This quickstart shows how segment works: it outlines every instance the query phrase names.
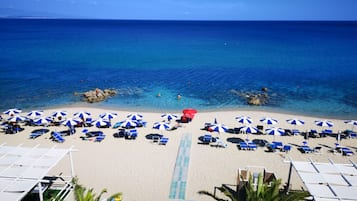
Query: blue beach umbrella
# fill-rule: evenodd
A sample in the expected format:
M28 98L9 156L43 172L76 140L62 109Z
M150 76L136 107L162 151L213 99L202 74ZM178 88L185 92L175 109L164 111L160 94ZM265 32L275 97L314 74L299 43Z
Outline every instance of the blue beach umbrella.
M74 113L74 116L75 118L86 119L89 117L90 117L91 113L84 111L80 111L76 113Z
M13 116L6 120L8 120L8 122L17 122L26 120L26 118L25 117L14 115L16 116Z
M158 122L154 123L153 127L154 129L163 130L167 130L171 128L172 127L168 124L164 122Z
M224 132L226 132L228 129L225 125L221 124L215 124L211 126L210 125L209 130L214 131L219 133Z
M283 128L272 127L267 129L266 128L266 133L270 135L275 135L273 136L278 135L283 135L285 134L285 130L281 129Z
M255 127L251 126L243 126L241 127L240 128L240 132L242 132L246 134L251 133L257 133L258 131L259 130Z
M333 127L334 124L330 121L326 120L318 120L316 122L315 120L315 124L318 126L325 127Z
M56 118L61 118L67 115L67 112L65 111L56 111L52 113L52 116Z
M134 120L126 119L125 121L121 122L120 126L123 128L127 128L136 127L137 125L137 124Z
M115 113L107 112L105 113L100 115L101 118L105 119L109 119L109 120L117 117L118 115Z
M52 119L48 117L43 117L35 119L33 123L37 125L47 125L52 122Z
M22 112L22 110L15 108L11 108L13 109L9 109L3 112L5 114L10 115L8 116L13 116Z
M294 118L292 119L288 119L287 122L292 125L302 125L306 123L304 121L299 119Z
M99 128L105 126L109 126L110 122L106 119L100 118L92 122L92 124Z
M27 114L28 117L32 118L36 118L42 115L43 113L43 111L38 110L34 110L32 111L31 111L28 113Z
M237 122L244 124L251 124L253 122L251 118L247 116L238 116L240 117L236 117Z
M274 125L278 123L278 121L272 118L266 117L268 118L264 118L260 120L261 122L266 124L269 125Z
M178 116L173 114L167 113L163 114L162 113L161 117L168 120L168 121L175 120L179 117Z
M78 120L72 119L67 119L63 121L62 120L61 124L66 126L71 127L75 126L80 122Z
M129 119L134 120L142 120L143 116L140 114L130 114L126 117Z

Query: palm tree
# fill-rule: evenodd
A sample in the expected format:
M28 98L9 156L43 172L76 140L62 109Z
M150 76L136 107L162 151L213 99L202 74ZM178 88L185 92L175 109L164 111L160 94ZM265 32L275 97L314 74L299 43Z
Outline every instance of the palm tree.
M236 192L231 189L225 185L216 188L226 196L232 201L240 201L238 200L245 201L299 201L304 200L310 194L305 191L300 191L292 192L288 194L280 190L280 186L282 182L281 178L268 183L264 183L262 174L259 174L257 180L256 184L254 184L252 175L250 175L249 179L242 190L245 192ZM219 198L215 195L207 191L200 191L197 193L209 196L214 199L218 201L226 201L226 199Z
M102 190L98 196L93 192L93 188L88 189L80 184L78 182L78 178L74 177L76 178L73 178L72 182L74 186L74 190L75 200L78 201L100 201L103 194L107 192L107 190L106 189L102 189ZM110 201L113 199L118 198L119 201L121 200L122 193L117 193L110 196L111 197L107 200Z

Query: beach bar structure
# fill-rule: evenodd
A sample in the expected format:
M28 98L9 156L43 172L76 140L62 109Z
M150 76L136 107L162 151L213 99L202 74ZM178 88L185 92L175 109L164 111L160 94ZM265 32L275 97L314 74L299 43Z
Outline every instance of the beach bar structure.
M72 158L72 147L68 149L58 148L54 146L50 148L40 148L39 145L30 148L21 146L7 146L1 143L0 148L0 200L10 200L15 201L22 200L28 193L38 193L39 199L41 201L43 200L43 192L47 189L52 187L58 190L57 198L65 198L72 189L71 181L74 175L73 161ZM49 171L59 163L65 156L68 156L70 160L70 166L71 176L48 176Z
M313 198L314 201L357 201L357 165L351 161L347 164L336 164L330 160L330 163L313 162L312 160L306 162L302 161L295 161L291 160L290 165L290 169L288 183L290 179L292 171L292 168L294 168L309 192Z

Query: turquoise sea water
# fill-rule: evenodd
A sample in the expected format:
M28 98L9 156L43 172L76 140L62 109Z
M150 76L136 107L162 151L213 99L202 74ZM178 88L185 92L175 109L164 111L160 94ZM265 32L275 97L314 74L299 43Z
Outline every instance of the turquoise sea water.
M81 98L73 92L83 92L97 87L119 89L120 95L94 105L123 108L149 110L180 110L186 107L193 107L199 110L234 109L242 108L285 111L295 113L344 118L357 118L357 22L266 22L244 21L240 22L174 21L125 21L103 20L36 20L2 19L0 23L0 110L15 107L24 109L48 107L79 103ZM268 87L271 98L266 106L260 107L249 106L244 99L231 91L258 91L263 87ZM177 94L182 96L181 101L176 100ZM161 94L160 98L156 97L157 93Z

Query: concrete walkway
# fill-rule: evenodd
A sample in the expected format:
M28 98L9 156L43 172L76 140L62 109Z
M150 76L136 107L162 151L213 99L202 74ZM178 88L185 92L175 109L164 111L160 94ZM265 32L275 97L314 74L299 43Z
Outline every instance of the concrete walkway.
M176 161L173 175L170 190L169 199L172 200L185 200L186 187L188 174L189 164L190 155L192 140L192 135L188 133L182 135Z

